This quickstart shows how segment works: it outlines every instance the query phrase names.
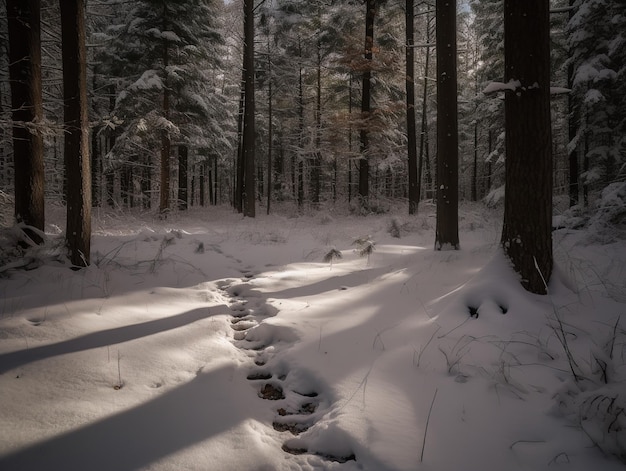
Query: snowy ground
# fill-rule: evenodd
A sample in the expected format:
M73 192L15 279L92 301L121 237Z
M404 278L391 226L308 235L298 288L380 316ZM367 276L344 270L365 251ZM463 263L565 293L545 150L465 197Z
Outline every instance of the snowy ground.
M567 228L554 233L558 269L547 297L524 293L498 250L500 218L477 206L462 208L460 252L433 252L433 211L424 204L418 218L398 217L400 239L389 234L390 216L359 218L327 213L298 217L264 216L246 220L224 208L172 216L166 223L139 216L95 214L92 266L76 273L54 261L33 270L0 270L0 470L326 470L428 470L445 471L524 470L623 470L626 452L626 243ZM53 258L63 220L52 213L48 231L55 242L35 257ZM360 256L353 242L359 237L375 243L372 254ZM330 263L323 261L333 247L343 255Z

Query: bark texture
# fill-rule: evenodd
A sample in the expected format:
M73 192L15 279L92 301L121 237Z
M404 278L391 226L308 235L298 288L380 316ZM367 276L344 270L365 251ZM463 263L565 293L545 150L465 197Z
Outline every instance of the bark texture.
M16 221L43 231L45 222L44 201L44 176L43 139L38 127L43 117L41 78L40 0L7 0L6 4L9 36L9 71L13 127L13 148L15 179L15 215ZM37 243L41 243L42 239L36 231L26 229L24 233Z
M506 160L505 182L506 188L502 246L516 271L520 274L524 288L533 293L545 294L553 266L551 229L552 207L552 164L551 141L549 0L505 0L505 82L513 82L517 90L507 93L505 100Z
M67 215L66 238L71 264L82 267L90 264L91 216L91 181L89 131L87 100L85 30L85 9L84 0L60 0L62 35L63 86L64 90L64 151L67 186Z
M458 163L457 66L456 22L456 0L436 0L437 87L437 214L435 250L456 250L460 249L458 230Z

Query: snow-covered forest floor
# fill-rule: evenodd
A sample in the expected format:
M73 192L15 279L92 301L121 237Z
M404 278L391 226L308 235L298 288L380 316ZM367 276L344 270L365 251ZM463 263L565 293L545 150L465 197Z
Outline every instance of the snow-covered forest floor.
M327 211L301 216L274 215L245 220L227 208L193 209L160 222L148 214L115 214L95 211L91 267L74 272L61 262L63 211L56 206L47 210L49 244L28 254L47 263L34 269L11 269L3 259L0 275L0 470L21 470L371 470L483 471L488 470L624 470L626 451L626 242L617 232L563 227L554 232L556 271L547 297L525 293L498 249L502 214L479 205L462 205L460 227L461 251L434 252L434 207L422 203L418 217L388 215L357 217ZM1 245L7 248L11 232L5 229Z

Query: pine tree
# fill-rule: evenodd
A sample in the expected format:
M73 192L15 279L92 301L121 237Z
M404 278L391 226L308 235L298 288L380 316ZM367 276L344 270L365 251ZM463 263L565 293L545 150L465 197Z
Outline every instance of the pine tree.
M456 1L444 0L437 0L437 10L436 38L437 48L437 216L435 250L459 250L458 222L458 125L457 102L457 68L456 25Z
M550 39L549 2L542 0L505 0L504 7L505 49L505 82L515 87L514 91L507 92L505 99L506 151L506 188L502 245L515 270L520 274L522 284L528 291L539 294L545 294L552 271L552 154L550 100Z
M113 113L115 120L123 122L117 134L111 154L114 158L108 165L129 165L131 169L151 168L154 161L160 162L160 175L161 185L159 211L166 214L170 207L170 172L172 143L186 145L198 151L202 149L207 158L230 147L232 117L220 88L216 85L219 78L222 37L215 28L216 4L213 0L187 0L179 2L168 2L164 0L143 0L119 7L125 15L122 22L110 26L106 31L107 46L100 51L99 57L102 79L115 86L117 94Z
M39 127L42 123L43 115L41 77L40 0L6 0L7 11L9 46L9 75L11 83L11 103L13 126L13 149L15 180L15 216L16 221L37 230L26 228L24 232L33 242L40 243L42 238L36 230L43 231L45 219L44 206L44 176L43 139Z
M243 215L249 217L255 217L256 188L255 161L255 69L254 46L254 0L244 0L244 57L243 61L244 79L244 108L242 153L243 157L244 180L242 200L243 204Z
M66 237L71 263L78 267L88 266L90 261L91 217L91 180L89 138L89 129L87 103L85 28L85 8L83 0L60 0L62 27L62 40L65 132L64 137L65 166L67 182L67 214Z
M413 214L417 213L420 195L420 187L418 178L417 145L416 125L415 102L415 54L414 47L415 43L414 32L414 0L406 0L405 13L406 45L406 80L407 130L408 184L409 214Z
M573 5L574 13L569 23L569 43L571 56L573 97L574 103L572 111L579 121L576 134L570 144L570 151L581 150L583 172L581 176L585 203L589 203L589 192L596 194L611 183L626 181L626 142L625 133L626 127L624 118L626 110L623 98L626 87L624 83L624 71L626 38L623 31L626 24L626 10L622 3L605 0L576 0Z

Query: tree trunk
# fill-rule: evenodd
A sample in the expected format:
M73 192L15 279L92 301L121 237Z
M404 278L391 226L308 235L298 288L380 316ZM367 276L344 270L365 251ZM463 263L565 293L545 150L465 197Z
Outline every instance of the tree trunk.
M243 207L243 215L249 217L255 217L255 191L256 187L255 180L255 96L254 27L254 4L253 0L244 0L244 48L245 92L243 142L244 188Z
M478 200L477 184L478 174L478 121L475 119L473 132L474 134L472 171L471 190L471 200L475 202Z
M85 9L84 0L60 0L62 39L63 84L64 92L64 144L65 166L67 181L67 214L66 239L71 263L77 267L89 266L90 260L91 219L91 178L89 146L89 128L87 100L85 29Z
M374 33L374 27L376 12L377 0L366 0L365 37L365 44L364 57L366 61L364 68L362 82L361 126L360 135L360 152L361 154L359 164L359 192L360 204L362 208L369 208L369 139L367 127L370 113L371 91L371 82Z
M456 0L437 0L436 5L437 81L437 186L437 213L435 250L459 250L458 221L458 127L457 104L457 65L456 30Z
M179 145L178 148L179 159L178 186L178 210L184 211L188 209L188 149L186 145Z
M322 93L321 80L322 59L321 52L321 43L318 38L317 45L317 71L316 83L317 87L316 94L316 112L315 149L312 161L311 178L312 193L311 200L317 210L319 207L321 188L321 130L322 126L321 113L322 113L321 98Z
M13 129L13 146L15 189L15 218L17 223L22 223L43 232L45 223L44 200L44 180L43 140L41 132L37 127L43 118L41 78L40 6L40 0L6 0L9 41L9 75L11 87L11 98ZM42 237L35 231L26 228L24 232L34 243L42 243Z
M303 160L305 127L304 108L304 96L303 73L302 65L300 65L299 70L298 95L298 114L299 132L298 151L299 155L297 155L298 171L297 170L298 178L297 190L296 194L298 207L302 208L304 201L304 167ZM299 37L299 52L300 64L302 64L302 53L301 40ZM294 186L294 192L296 189Z
M428 95L428 80L430 57L430 47L426 46L426 52L423 85L421 120L420 143L418 162L418 178L417 176L418 192L421 198L421 190L422 170L425 162L426 164L426 183L430 183L430 167L428 147L428 118L427 113L428 109L427 105ZM427 44L430 44L431 36L430 19L427 15L426 26L426 40Z
M161 164L160 168L161 172L160 181L160 201L159 212L162 217L166 215L169 211L170 187L170 162L171 142L169 133L167 129L161 130ZM169 120L170 108L170 100L169 91L167 87L167 68L169 64L169 52L167 40L163 38L163 49L162 53L163 57L164 81L163 94L163 116L165 120ZM164 10L164 23L166 12ZM166 30L165 23L163 29Z
M348 202L351 203L353 182L353 173L352 169L353 165L353 138L352 119L349 120L348 135ZM353 97L352 93L353 87L353 75L350 71L349 80L349 94L348 111L350 119L352 117L353 103Z
M406 30L406 96L407 116L408 174L408 186L409 214L417 214L420 195L418 179L417 145L416 130L415 103L414 42L414 0L406 0L405 16Z
M553 264L551 230L552 208L552 164L550 98L550 43L549 2L545 0L505 0L504 6L505 50L505 83L516 83L516 90L506 94L505 102L506 160L505 182L506 188L502 245L514 268L520 274L522 284L527 291L545 295Z
M245 64L242 64L242 72L238 116L238 123L237 136L238 140L234 179L234 196L233 201L235 209L240 213L243 213L244 178L243 147L243 129L245 98L245 87L246 79Z
M273 117L272 98L272 68L271 57L270 38L268 34L267 43L268 87L268 146L267 169L267 186L266 215L270 214L273 185L273 128L272 121Z
M578 132L578 121L579 119L577 107L574 106L575 100L570 92L568 95L568 144L569 182L569 207L579 204L579 173L578 146L571 146ZM569 60L568 69L568 89L573 90L574 62ZM569 19L571 20L575 12L574 6L575 0L569 0Z

